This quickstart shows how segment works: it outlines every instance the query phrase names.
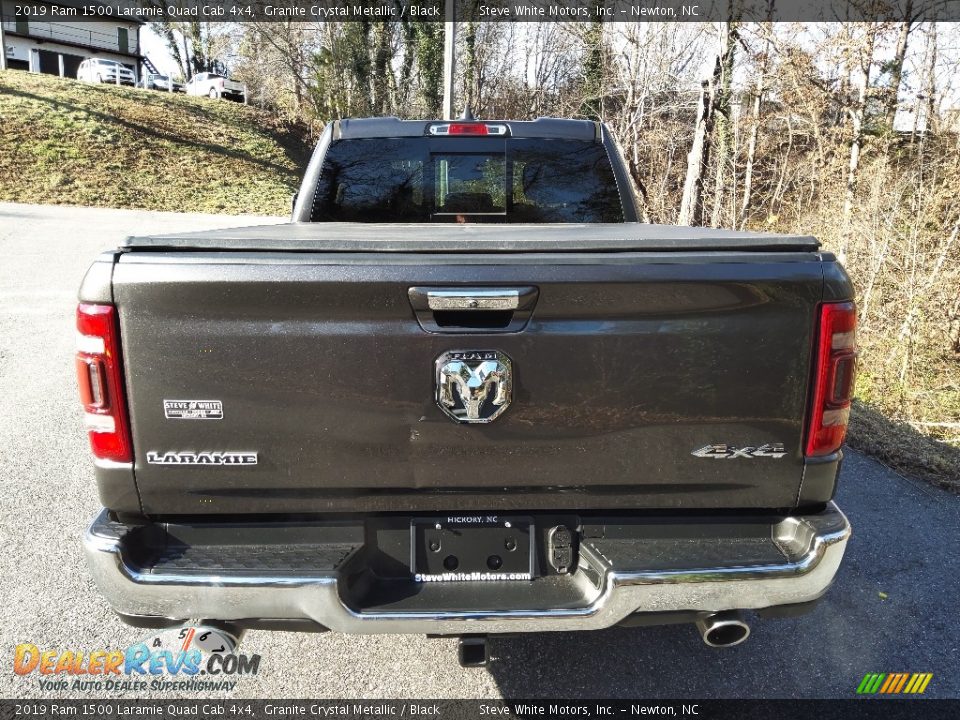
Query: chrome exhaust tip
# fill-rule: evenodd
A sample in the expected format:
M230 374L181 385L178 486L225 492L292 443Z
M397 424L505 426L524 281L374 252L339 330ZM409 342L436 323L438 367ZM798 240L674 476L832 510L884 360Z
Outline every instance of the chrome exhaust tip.
M233 623L226 621L204 619L198 621L194 627L199 631L198 638L203 636L205 632L213 630L216 636L214 641L217 646L221 649L214 652L225 652L228 654L233 654L237 653L239 645L245 634L245 629Z
M750 634L750 628L740 613L735 610L713 614L697 620L696 625L705 644L716 648L736 646L744 642Z

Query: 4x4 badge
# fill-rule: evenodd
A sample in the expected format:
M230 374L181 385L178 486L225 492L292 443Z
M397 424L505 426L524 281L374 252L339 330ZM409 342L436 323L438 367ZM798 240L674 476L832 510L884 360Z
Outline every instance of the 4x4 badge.
M513 382L512 373L512 361L502 352L490 350L446 351L435 361L436 401L441 410L454 421L462 423L489 423L501 415L511 403Z
M693 456L705 458L724 459L746 458L748 459L765 457L779 459L786 455L783 443L773 443L759 446L736 447L723 444L708 445L692 452Z

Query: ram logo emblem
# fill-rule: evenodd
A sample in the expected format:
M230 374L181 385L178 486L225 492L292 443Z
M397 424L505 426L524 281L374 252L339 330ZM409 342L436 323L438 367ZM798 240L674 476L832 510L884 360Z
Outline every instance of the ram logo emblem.
M513 382L512 373L512 361L504 354L498 351L452 351L442 354L436 361L436 401L441 410L454 421L462 423L489 423L501 415L511 403Z

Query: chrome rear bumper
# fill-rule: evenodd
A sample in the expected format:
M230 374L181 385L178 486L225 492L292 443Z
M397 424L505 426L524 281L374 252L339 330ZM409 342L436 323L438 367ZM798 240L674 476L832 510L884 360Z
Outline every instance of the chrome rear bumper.
M94 520L83 541L92 575L109 604L120 614L177 619L262 620L310 620L332 630L349 633L395 633L448 634L588 630L614 626L635 613L745 610L806 603L817 599L831 586L851 532L847 519L832 502L822 513L783 518L769 525L769 561L742 563L731 553L732 563L697 564L695 557L679 558L671 568L642 556L646 541L633 538L580 541L580 568L572 575L544 577L518 583L458 583L466 600L450 604L450 584L431 583L411 589L404 602L365 606L352 597L342 574L349 561L295 572L287 563L281 573L254 570L203 573L196 568L181 571L134 560L142 554L131 539L133 530L109 520L105 511ZM742 539L722 530L716 538L707 538L701 547L710 549L709 558L725 557L725 542L732 551ZM670 538L652 540L669 548ZM356 557L356 547L345 554Z

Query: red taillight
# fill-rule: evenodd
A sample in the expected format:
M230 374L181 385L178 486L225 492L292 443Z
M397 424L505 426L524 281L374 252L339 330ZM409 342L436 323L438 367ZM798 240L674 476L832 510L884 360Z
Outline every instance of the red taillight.
M487 135L488 131L486 125L481 123L451 123L448 130L448 134L453 135Z
M77 312L77 342L76 369L81 400L84 410L84 422L88 432L93 453L97 458L121 462L132 462L132 448L123 389L117 316L114 306L80 303Z
M842 444L846 433L854 388L856 357L855 335L856 325L856 308L853 302L825 303L819 306L819 323L814 358L816 363L813 383L813 395L810 411L805 452L807 456L821 456L830 454L838 450Z

